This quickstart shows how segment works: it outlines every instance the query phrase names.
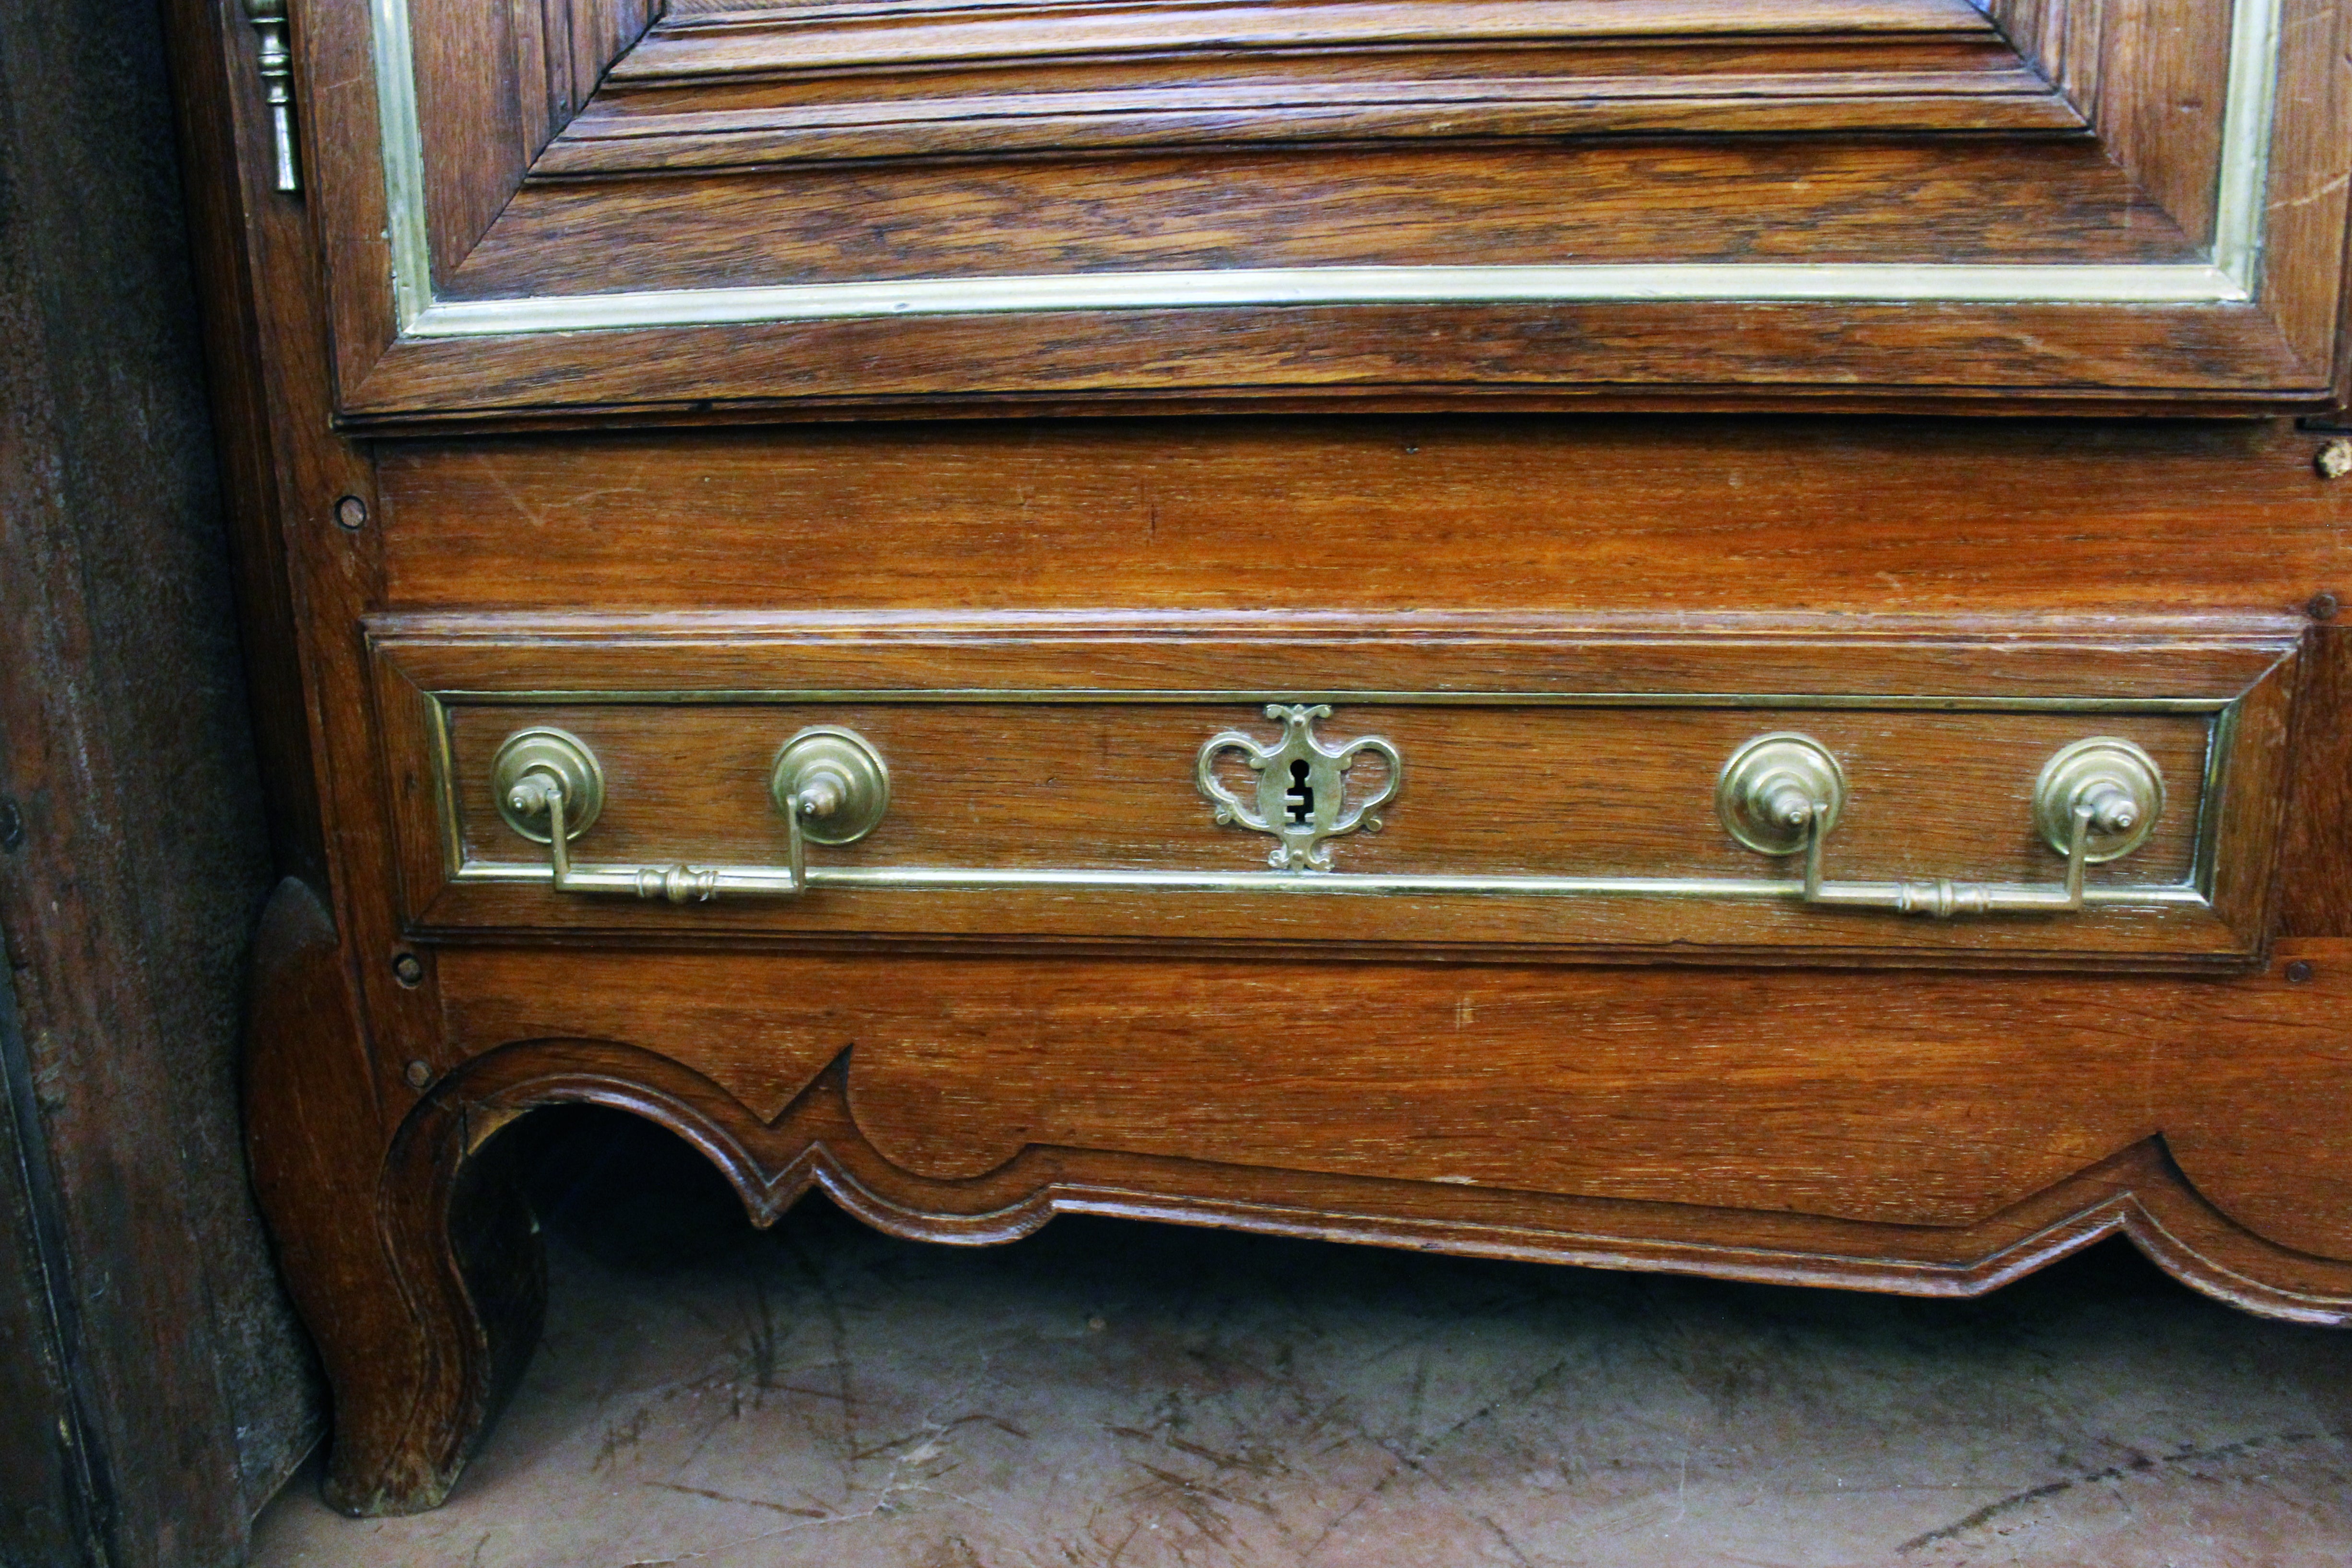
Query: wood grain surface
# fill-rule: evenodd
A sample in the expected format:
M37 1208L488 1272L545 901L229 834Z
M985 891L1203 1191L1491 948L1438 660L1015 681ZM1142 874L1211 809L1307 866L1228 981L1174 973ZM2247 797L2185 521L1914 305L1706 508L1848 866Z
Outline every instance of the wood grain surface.
M2352 584L2352 487L2314 472L2320 439L2276 424L1424 418L1365 421L1213 420L799 428L386 446L385 604L404 608L541 610L1496 610L1677 617L1719 612L2020 616L2300 613L2314 595Z
M2278 930L2285 936L2327 936L2352 930L2352 628L2330 621L2315 628L2303 656L2303 699L2295 709L2295 763L2279 862L2283 864Z
M272 896L258 940L248 1063L248 1150L257 1192L277 1228L283 1266L305 1319L319 1330L320 1357L334 1391L334 1432L326 1496L347 1513L403 1511L438 1503L465 1465L470 1444L535 1342L544 1283L534 1228L512 1185L469 1161L464 1121L408 1127L394 1140L385 1111L347 1053L365 1047L365 1025L326 909L304 882L288 878Z
M442 288L449 299L478 300L719 286L1297 267L1814 262L2084 264L2193 261L2195 250L2162 210L2142 200L2093 142L2037 143L2029 173L2007 146L1806 138L1733 146L1674 142L1474 151L1367 149L1345 153L1202 153L1105 161L923 164L895 171L827 165L772 174L680 174L636 183L623 204L600 182L567 181L525 185Z
M626 1109L671 1127L704 1151L735 1184L755 1222L767 1223L812 1186L877 1228L909 1237L969 1245L1015 1239L1060 1212L1097 1214L1538 1261L1660 1269L1790 1284L1832 1285L1942 1298L1980 1295L2105 1236L2120 1232L2184 1282L2238 1306L2291 1321L2339 1326L2352 1317L2352 1279L2343 1265L2267 1242L2202 1201L2155 1139L2103 1160L1982 1223L1959 1226L1894 1226L1770 1211L1736 1211L1287 1172L1286 1194L1268 1201L1261 1172L1200 1162L1034 1147L985 1177L927 1182L888 1163L856 1130L841 1063L822 1073L775 1123L758 1128L723 1089L673 1063L630 1047L582 1040L504 1047L452 1072L441 1098L479 1104L482 1120L506 1124L530 1105L586 1101Z
M1772 993L1742 982L1739 1022L1682 976L1676 1003L1694 1030L1651 1051L1614 1005L1544 992L1483 1023L1484 1054L1408 1052L1397 1031L1433 1026L1462 1037L1514 984L1491 971L1388 972L1349 993L1327 1030L1315 980L1229 966L1213 976L1237 1004L1207 1037L1226 1048L1198 1060L1201 1030L1168 1028L1167 994L1115 984L1008 1009L986 966L938 994L897 964L876 983L759 960L715 961L684 1007L631 982L698 973L663 955L569 954L571 984L547 994L547 958L487 950L448 956L453 1037L409 1105L383 1169L383 1256L409 1273L410 1321L438 1358L422 1379L388 1356L354 1364L341 1387L352 1431L338 1447L330 1500L374 1510L431 1505L455 1479L536 1301L533 1234L488 1226L515 1120L539 1105L584 1101L628 1110L674 1130L712 1159L763 1225L814 1185L869 1223L903 1236L970 1244L1018 1237L1061 1212L1096 1213L1483 1255L1955 1296L1976 1295L2118 1230L2187 1283L2252 1310L2313 1324L2352 1319L2352 1278L2340 1226L2314 1226L2298 1195L2342 1179L2326 1107L2298 1100L2235 1148L2196 1147L2189 1173L2168 1152L2229 1097L2231 1076L2195 1070L2207 1048L2322 1083L2343 1074L2342 1058L2297 1052L2312 1017L2341 1010L2342 942L2297 947L2304 978L2149 993L2149 1031L2132 1038L2108 1026L2108 1002L2045 994L2035 1038L2080 1047L2073 1065L2105 1078L2103 1092L2002 1045L1969 1053L1983 989L1967 992L1956 1038L1929 1039L1867 1006L1809 1016L1843 1046L1832 1061L1748 1023L1795 1024ZM1603 1184L1679 1193L1738 1192L1745 1206L1585 1194L1579 1143L1562 1131L1648 1150L1677 1141L1738 1156L1663 1170L1634 1161ZM1163 1126L1118 1125L1097 1150L1082 1108L1035 1094L1043 1047L1101 1096L1177 1106ZM968 1174L970 1145L926 1146L923 1128L995 1132L1010 1158ZM2046 1105L2018 1088L2099 1106L2084 1136L2056 1138ZM1864 1179L1899 1152L1921 1162L1924 1187L1893 1194ZM1632 1065L1643 1097L1636 1114L1601 1112L1597 1091ZM1784 1096L1763 1121L1708 1111L1722 1097L1747 1101L1769 1082ZM2260 1173L2273 1150L2320 1157L2284 1191ZM833 1046L839 1030L899 1017L905 1038ZM1472 1173L1511 1127L1528 1131L1486 1181ZM1421 1183L1356 1173L1402 1163L1438 1173ZM1274 1165L1214 1159L1259 1149L1280 1129ZM1870 1108L1864 1118L1825 1126L1821 1103ZM954 1059L992 1069L968 1100ZM455 1247L438 1216L454 1200L461 1221ZM2225 1212L2194 1181L2230 1194Z
M1839 757L1852 792L1832 844L1845 875L2049 880L2060 861L2032 829L2030 796L2039 766L2062 745L2095 731L2144 745L2171 782L2165 814L2147 845L2095 874L2096 886L2162 887L2189 875L2210 715L1946 714L1803 709L1592 709L1344 703L1315 728L1329 746L1376 734L1399 747L1407 777L1378 831L1327 841L1341 870L1364 874L1749 877L1792 871L1736 843L1715 820L1715 778L1738 746L1758 733L1796 729ZM1193 784L1194 756L1210 736L1231 731L1276 743L1281 728L1255 704L866 704L487 708L461 710L453 726L464 853L473 862L544 863L499 816L488 775L496 744L524 725L551 723L586 740L605 767L607 803L580 853L604 858L754 863L776 856L782 826L768 797L769 768L784 740L813 722L844 725L865 736L892 766L891 814L869 838L828 858L869 868L949 866L1244 871L1263 868L1270 839L1215 823ZM1350 770L1348 798L1365 799L1387 779L1373 758ZM1255 796L1254 776L1235 752L1218 770L1228 788Z
M2331 623L2317 629L2305 658L2306 695L2300 707L2301 725L2295 744L2298 760L2283 849L2284 886L2281 930L2289 936L2352 933L2352 628Z
M409 0L418 114L428 130L425 148L427 215L435 271L454 272L492 224L550 139L576 115L608 67L644 32L655 8L649 0L530 0L494 5L447 0Z
M1840 413L2017 413L2043 404L2070 414L2235 416L2322 405L2329 381L2260 309L2236 304L2101 310L2072 305L1729 303L1580 301L1535 304L1185 308L911 316L470 338L412 338L384 349L338 406L352 428L392 434L479 421L638 424L675 416L891 417L1085 412L1407 410L1748 412L1822 407Z
M1510 0L1432 5L1417 0L1328 0L1255 5L1052 3L981 5L918 3L877 10L856 5L672 8L660 26L613 74L619 84L746 77L770 79L780 73L839 66L1171 52L1187 47L1224 49L1575 39L1649 45L1685 39L1745 45L1809 39L1901 43L1922 38L1999 43L2001 36L1986 16L1962 0L1867 0L1856 5L1776 4L1769 8L1716 0Z
M229 1568L244 1561L247 1523L320 1434L319 1391L239 1161L236 1070L247 942L271 877L236 630L184 208L167 142L174 77L155 10L115 14L70 4L8 18L0 35L0 1560L70 1568Z
M746 167L832 158L973 157L1031 151L1656 132L2079 131L2088 122L1979 12L1938 3L1903 18L1860 12L1850 28L1779 11L1745 13L1748 31L1703 33L1657 15L1635 28L1603 32L1592 6L1525 5L996 6L980 14L917 7L858 16L811 6L726 20L672 13L614 66L602 89L530 169L533 179L689 167Z
M2231 14L2227 7L2158 6L2145 0L2107 0L2089 5L2050 0L1990 0L1985 11L2013 47L2098 127L2102 145L2191 236L2210 237L2214 215L2217 165L2227 84L2221 71Z
M1715 823L1714 774L1744 739L1795 723L1839 752L1856 793L1832 844L1831 876L1871 879L1947 877L2056 885L2063 862L2032 835L2028 797L2036 771L2059 744L2092 732L2138 737L2176 783L2162 830L2147 847L2090 878L2102 889L2176 884L2189 876L2207 725L2187 719L1643 710L1603 711L1348 706L1322 727L1332 742L1377 732L1404 751L1409 783L1377 833L1328 841L1339 871L1355 874L1793 878L1797 867L1743 849ZM1244 873L1263 871L1270 839L1214 823L1192 783L1192 754L1225 724L1272 734L1257 708L880 708L846 704L757 713L720 709L491 710L458 721L459 810L473 869L544 865L544 854L504 828L486 781L490 750L521 723L552 721L589 740L607 769L607 810L574 853L594 863L782 865L782 830L765 789L776 747L804 722L847 724L878 746L894 769L892 816L858 847L815 853L815 865L868 869L961 868ZM1318 950L1354 943L1653 946L1673 955L1739 944L1775 963L1801 950L1945 956L2243 957L2253 936L2198 908L2105 909L2077 918L1937 921L1762 901L1424 895L1371 898L1259 897L1242 892L826 890L785 904L754 899L695 909L556 897L541 888L468 886L429 892L417 915L423 927L541 925L679 932L771 931L1204 942L1278 941ZM2268 884L2260 850L2225 874Z
M457 950L443 956L456 1083L463 1058L529 1041L539 1076L593 1069L605 1041L689 1066L724 1097L725 1165L837 1092L881 1197L921 1192L899 1223L1004 1224L1051 1179L1046 1151L1121 1152L1133 1202L1146 1200L1150 1161L1247 1169L1263 1199L1328 1175L1419 1177L1422 1202L1507 1208L1541 1193L1736 1209L1748 1234L1794 1252L1872 1226L1887 1257L1968 1256L1968 1233L2160 1133L2191 1181L2233 1195L2235 1219L2307 1256L2252 1271L2288 1292L2308 1287L2315 1258L2346 1256L2348 1168L2324 1144L2347 1064L2340 1033L2326 1031L2347 976L2340 944L2305 944L2263 978L2233 983L2049 977L2022 991L1887 975L1825 991L1813 975L1689 972L1573 978L1505 969L1108 963L1039 973L1019 963L752 957ZM2313 1089L2250 1121L2242 1095L2282 1068ZM602 1072L663 1089L638 1102L649 1110L681 1079L609 1065Z
M0 1116L0 1447L12 1461L0 1471L0 1536L15 1553L55 1563L77 1565L98 1561L102 1547L92 1515L99 1494L78 1426L59 1308L43 1263L44 1250L58 1255L44 1199L26 1178L46 1165L46 1149L26 1149L16 1105ZM10 982L0 973L0 1073L10 1089L29 1080Z

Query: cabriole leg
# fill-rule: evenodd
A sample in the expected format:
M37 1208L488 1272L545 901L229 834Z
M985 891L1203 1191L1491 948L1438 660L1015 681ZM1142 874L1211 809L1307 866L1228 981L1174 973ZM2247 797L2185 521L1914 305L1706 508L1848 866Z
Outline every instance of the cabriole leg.
M249 1150L257 1190L299 1311L312 1334L331 1388L332 1428L326 1500L353 1515L429 1510L444 1500L536 1339L544 1296L543 1259L533 1223L509 1171L511 1141L468 1137L483 1126L454 1092L429 1096L392 1130L377 1103L358 1002L326 910L306 884L289 878L275 893L259 931L246 1075Z

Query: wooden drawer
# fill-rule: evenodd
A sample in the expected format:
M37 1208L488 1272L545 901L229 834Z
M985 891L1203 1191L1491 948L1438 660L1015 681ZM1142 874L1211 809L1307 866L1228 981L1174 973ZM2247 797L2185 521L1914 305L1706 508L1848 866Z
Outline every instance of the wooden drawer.
M371 626L400 816L404 914L420 935L543 931L1294 949L1307 956L1434 949L1481 954L1958 963L2244 966L2263 952L2297 629L2292 623L2090 632L1743 625L1682 636L1449 617L1107 623L1085 618L566 621L497 616L381 616ZM853 843L811 843L797 894L773 775L788 742L813 728L848 731L887 779ZM594 818L569 840L574 897L555 894L544 829L508 807L509 738L550 733L592 758ZM2060 797L2096 759L2147 773L2144 824L2086 841L2081 909L2064 907L2069 859ZM1810 891L1806 833L1758 820L1748 784L1810 764L1833 814Z

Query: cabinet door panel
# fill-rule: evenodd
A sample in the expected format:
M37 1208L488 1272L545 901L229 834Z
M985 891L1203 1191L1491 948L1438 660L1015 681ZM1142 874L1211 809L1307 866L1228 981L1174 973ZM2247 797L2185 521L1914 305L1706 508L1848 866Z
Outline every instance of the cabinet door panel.
M676 5L656 17L641 0L555 0L490 9L450 0L381 0L373 9L317 4L304 19L315 195L331 240L341 405L358 422L611 405L683 407L1263 399L1852 405L2031 399L2059 406L2216 409L2317 405L2334 385L2344 247L2347 68L2334 0L2286 22L2291 0L2117 0L1735 5L1729 0L1528 0L1317 4Z

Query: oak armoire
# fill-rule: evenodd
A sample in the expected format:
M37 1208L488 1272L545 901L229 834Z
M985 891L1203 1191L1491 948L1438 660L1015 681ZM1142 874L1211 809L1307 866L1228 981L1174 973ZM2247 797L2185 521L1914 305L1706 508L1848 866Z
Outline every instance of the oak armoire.
M505 1131L537 1106L584 1100L638 1112L698 1146L766 1222L812 1187L893 1233L980 1244L1079 1211L1521 1258L1944 1295L1979 1293L2116 1230L2195 1288L2284 1318L2352 1321L2352 561L2345 330L2352 0L170 0L252 671L282 835L294 847L262 932L245 1091L257 1187L334 1392L331 1500L354 1512L431 1507L448 1491L535 1333L541 1272Z

